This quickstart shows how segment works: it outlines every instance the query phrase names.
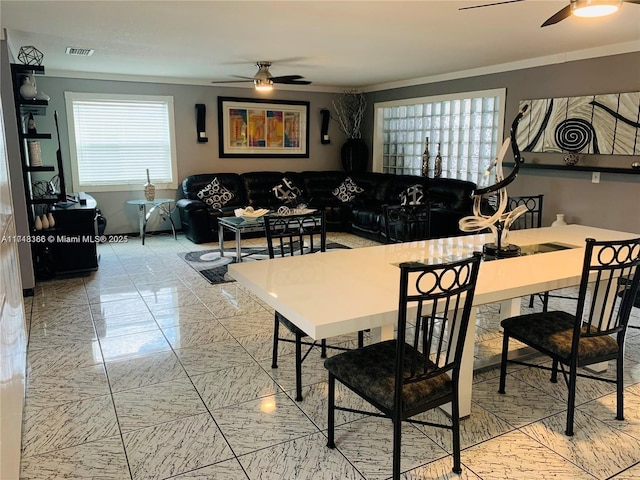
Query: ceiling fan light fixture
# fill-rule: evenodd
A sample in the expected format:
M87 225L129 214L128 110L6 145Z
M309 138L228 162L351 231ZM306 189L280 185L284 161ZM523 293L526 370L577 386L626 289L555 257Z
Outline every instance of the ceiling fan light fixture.
M609 15L615 13L621 5L622 1L620 0L571 0L571 11L573 15L580 17L594 18Z
M273 81L269 78L258 78L254 79L254 86L257 91L272 91L273 89Z

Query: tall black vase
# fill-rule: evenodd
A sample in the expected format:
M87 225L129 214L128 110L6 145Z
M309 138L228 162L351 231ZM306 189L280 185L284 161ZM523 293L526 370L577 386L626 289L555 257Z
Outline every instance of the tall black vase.
M367 170L368 158L368 146L360 139L348 139L341 148L341 158L343 167L346 172L364 172Z

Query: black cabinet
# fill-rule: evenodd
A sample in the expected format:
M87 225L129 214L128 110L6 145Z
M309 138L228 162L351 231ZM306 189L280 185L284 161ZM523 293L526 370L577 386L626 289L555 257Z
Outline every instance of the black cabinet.
M40 233L55 238L54 243L50 241L54 275L67 275L98 270L97 239L98 235L97 220L97 205L95 199L87 194L82 195L86 200L86 204L70 202L63 207L53 204L52 211L55 222L55 229Z

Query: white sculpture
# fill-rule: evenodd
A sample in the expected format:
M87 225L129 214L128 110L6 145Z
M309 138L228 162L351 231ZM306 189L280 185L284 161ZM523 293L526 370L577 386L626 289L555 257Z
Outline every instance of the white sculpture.
M506 188L516 177L519 169L524 160L520 157L520 153L515 138L518 123L527 109L526 104L512 124L510 135L504 142L494 164L488 168L484 175L490 175L491 169L495 168L496 183L488 187L476 190L474 194L473 215L460 219L459 224L460 229L465 232L476 232L487 229L493 234L494 242L484 245L484 254L500 258L520 255L520 248L515 245L510 245L508 240L509 230L514 221L528 210L525 205L521 205L511 211L506 211L508 206L508 197ZM515 161L514 168L506 179L503 175L502 163L510 145L512 149ZM498 205L496 211L490 214L482 213L481 208L483 199L494 195L498 196Z

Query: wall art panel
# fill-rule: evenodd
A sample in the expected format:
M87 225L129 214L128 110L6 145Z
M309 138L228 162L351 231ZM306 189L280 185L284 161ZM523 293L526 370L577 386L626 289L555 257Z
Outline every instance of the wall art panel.
M560 98L525 100L520 102L520 106L529 105L529 109L523 117L518 130L518 143L523 152L570 152L588 154L627 155L640 155L640 92L622 93Z

